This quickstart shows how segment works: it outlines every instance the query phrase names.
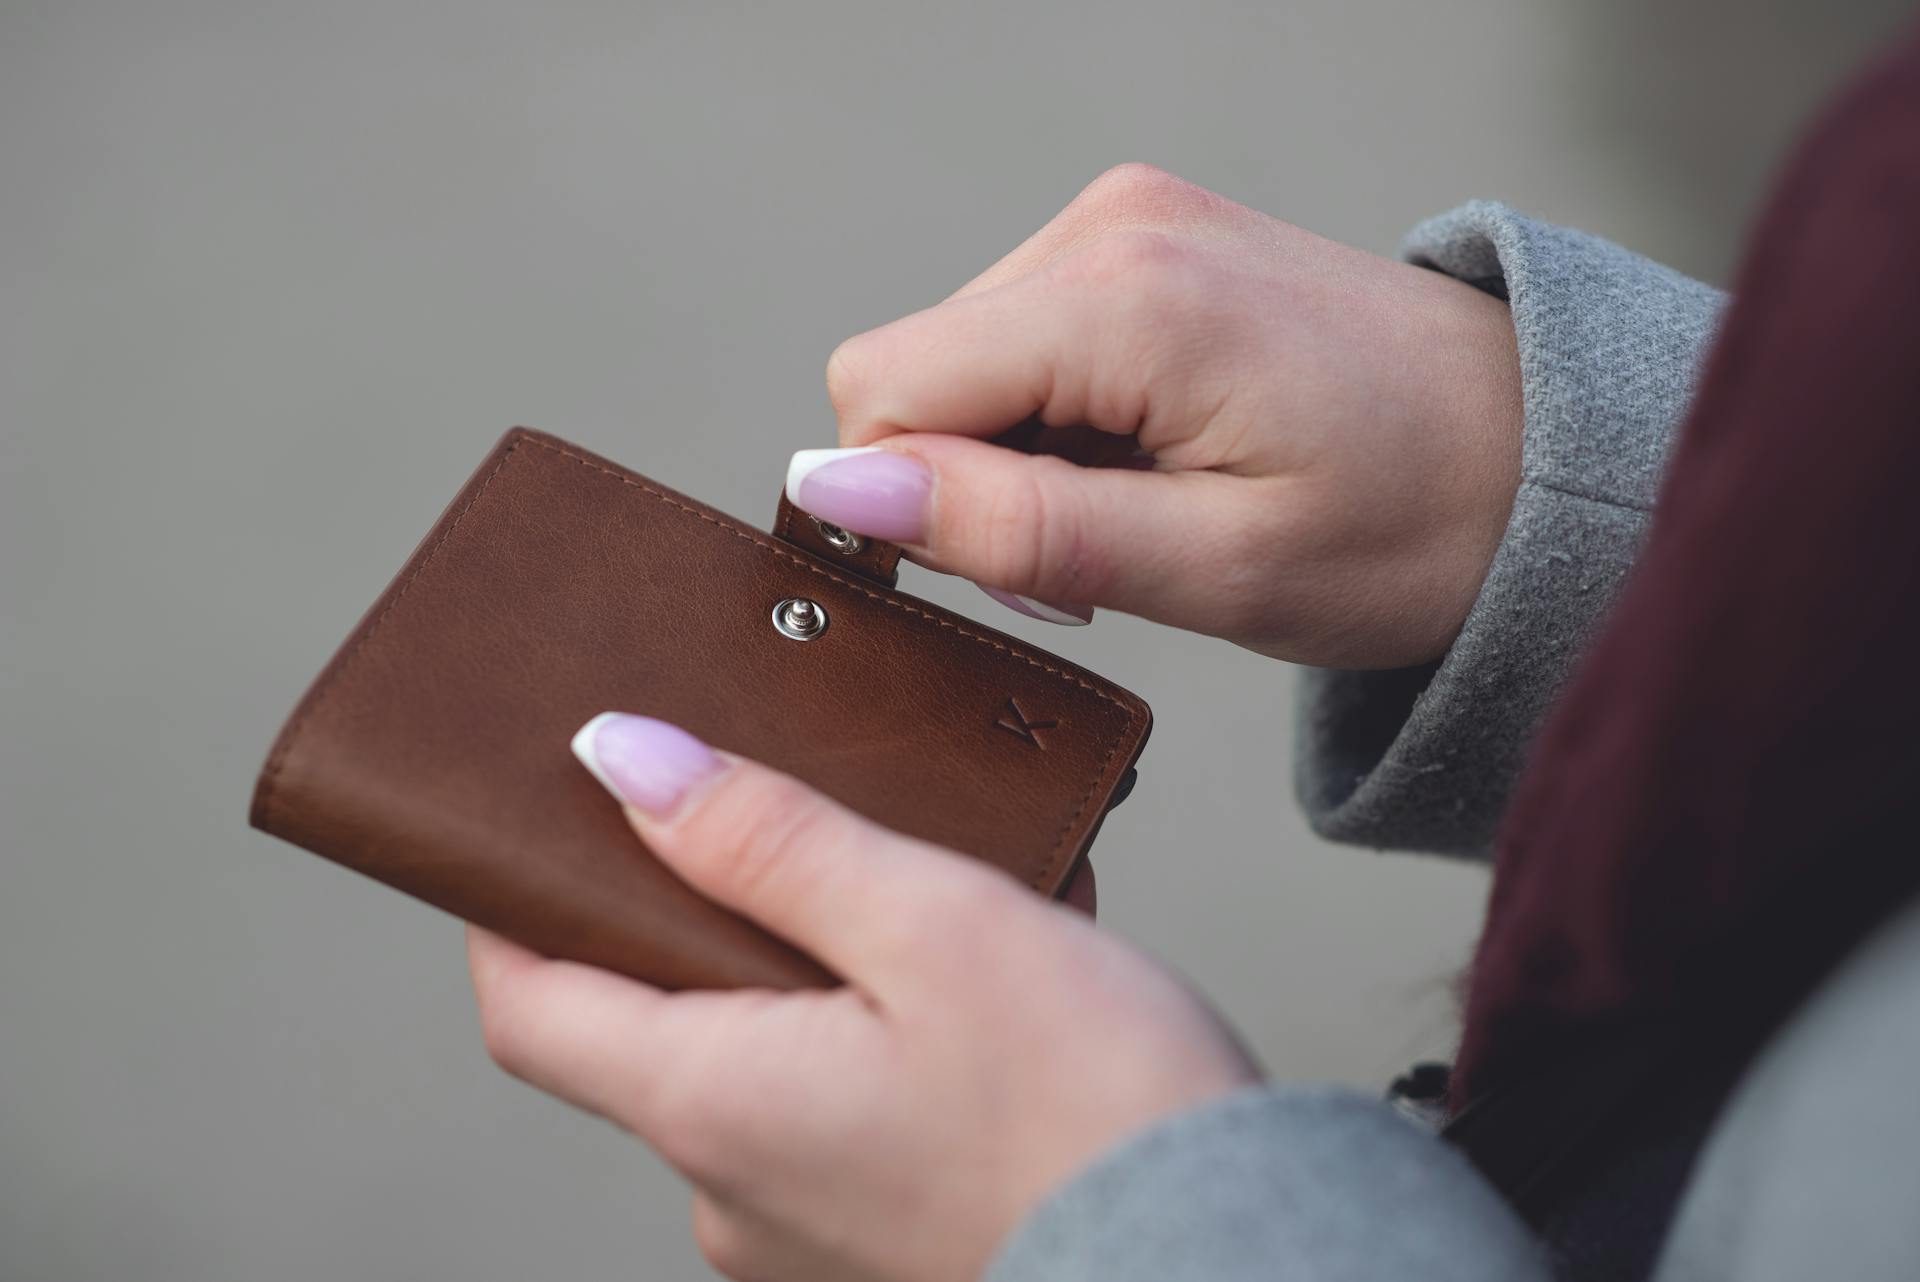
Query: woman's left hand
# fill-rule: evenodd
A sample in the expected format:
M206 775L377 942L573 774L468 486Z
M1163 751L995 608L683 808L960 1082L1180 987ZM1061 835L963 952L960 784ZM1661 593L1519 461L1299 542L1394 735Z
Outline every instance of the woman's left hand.
M972 1282L1005 1235L1046 1193L1107 1147L1151 1122L1257 1080L1256 1067L1215 1016L1168 972L1068 909L1041 899L995 869L875 826L785 775L711 749L675 727L640 717L600 718L576 750L624 804L633 827L656 854L698 890L804 948L848 980L840 990L793 993L750 991L671 994L591 967L544 959L476 928L469 953L487 1048L507 1071L631 1131L657 1150L694 1185L693 1228L703 1254L726 1275L758 1282L859 1279Z

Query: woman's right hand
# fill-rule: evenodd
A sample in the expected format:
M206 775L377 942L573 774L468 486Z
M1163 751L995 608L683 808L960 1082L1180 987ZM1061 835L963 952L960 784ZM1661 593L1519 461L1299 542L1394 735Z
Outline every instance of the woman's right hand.
M1490 566L1518 486L1522 419L1518 359L1506 305L1457 280L1330 242L1143 165L1104 174L1035 236L943 303L846 341L832 356L827 373L843 450L801 451L789 473L789 495L809 512L862 534L904 543L913 560L973 579L1018 610L1078 622L1100 605L1217 636L1286 660L1344 668L1402 667L1438 657L1455 638ZM986 440L1034 416L1050 426L1083 425L1136 441L1152 468L1090 467L1006 448Z

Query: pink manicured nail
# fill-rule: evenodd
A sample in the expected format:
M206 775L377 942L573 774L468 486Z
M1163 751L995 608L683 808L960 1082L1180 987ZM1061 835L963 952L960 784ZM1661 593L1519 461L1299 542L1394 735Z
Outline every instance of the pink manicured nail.
M1065 626L1083 626L1091 622L1094 611L1092 606L1052 604L983 585L978 585L988 595L1005 606L1026 616Z
M694 784L720 769L723 763L716 753L699 739L670 723L650 718L607 711L588 721L572 739L572 751L585 767L619 800L658 818L671 813Z
M932 478L930 470L917 460L877 447L796 451L789 465L786 488L789 500L818 518L869 537L898 542L919 542L925 537Z

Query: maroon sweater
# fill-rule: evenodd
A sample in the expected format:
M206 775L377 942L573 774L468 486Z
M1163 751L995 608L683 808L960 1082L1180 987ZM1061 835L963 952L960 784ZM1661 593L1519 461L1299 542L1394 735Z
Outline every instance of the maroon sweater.
M1878 921L1920 889L1920 45L1915 38L1848 90L1800 146L1750 242L1731 307L1671 462L1645 553L1609 621L1538 737L1499 842L1489 918L1471 980L1465 1035L1453 1089L1457 1103L1625 1029L1667 1022L1707 1036L1775 1021Z

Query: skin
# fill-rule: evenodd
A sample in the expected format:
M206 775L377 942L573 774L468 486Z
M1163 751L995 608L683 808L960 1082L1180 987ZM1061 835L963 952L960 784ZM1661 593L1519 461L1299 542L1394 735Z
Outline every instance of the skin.
M943 303L843 343L827 368L843 445L878 445L922 459L936 475L927 537L908 551L925 564L1038 599L1117 608L1295 661L1342 667L1397 667L1438 657L1460 630L1504 529L1518 482L1522 410L1513 329L1504 304L1455 281L1330 242L1142 165L1104 174L1039 233ZM849 981L836 993L667 993L587 967L544 959L475 929L470 956L487 1048L508 1072L633 1131L683 1173L695 1191L693 1230L709 1261L741 1282L853 1279L964 1282L1046 1193L1126 1135L1258 1080L1257 1069L1229 1032L1171 973L1067 908L1041 901L977 863L876 827L792 780L733 758L666 817L627 811L638 835L692 886L815 954ZM985 440L1030 417L1137 438L1153 469L1090 468L1004 449Z
M882 445L930 464L936 477L930 535L909 551L920 562L1039 600L1113 607L1292 661L1347 668L1405 667L1440 656L1460 630L1502 535L1520 475L1521 404L1517 347L1505 304L1452 278L1339 245L1148 167L1132 164L1105 174L1027 242L941 304L846 341L830 358L826 377L844 446ZM1096 469L997 448L981 440L1029 417L1137 437L1154 470Z
M628 819L652 851L699 891L804 947L849 982L840 990L794 994L739 992L671 994L583 965L549 961L476 928L469 931L471 965L489 1053L511 1073L632 1131L670 1161L695 1187L694 1230L704 1254L724 1273L743 1280L972 1279L1026 1208L1120 1135L1258 1079L1254 1065L1223 1025L1171 975L1070 908L1041 899L986 865L880 828L785 775L726 755L721 770L661 818L627 806Z

